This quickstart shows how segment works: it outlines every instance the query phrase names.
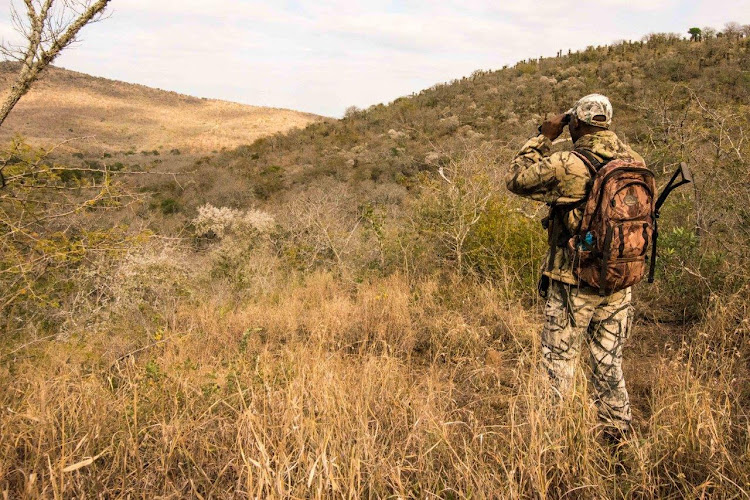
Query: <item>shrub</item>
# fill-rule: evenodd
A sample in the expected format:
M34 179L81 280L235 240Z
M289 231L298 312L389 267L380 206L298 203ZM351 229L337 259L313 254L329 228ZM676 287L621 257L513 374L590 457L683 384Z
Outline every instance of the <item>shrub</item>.
M174 214L180 211L180 205L178 201L173 198L166 198L161 200L159 204L160 209L163 214L166 215Z
M103 212L117 207L129 197L104 171L94 173L53 162L47 152L36 150L16 140L4 153L5 160L1 167L8 181L0 198L0 314L10 319L5 326L7 332L14 333L24 329L30 332L51 331L60 332L64 324L86 314L80 308L99 298L95 283L100 263L116 256L141 236L136 232L129 233L118 224L110 221L102 223L100 217ZM95 162L89 162L87 168L99 170L102 166ZM104 190L99 183L106 184Z
M490 199L476 225L472 229L467 240L467 263L483 276L489 277L502 283L509 297L525 293L535 293L539 266L547 245L544 231L536 219L525 216L522 212L513 209L507 199L496 195Z
M197 217L192 221L197 237L213 237L218 240L211 251L210 257L209 274L211 278L225 279L234 287L245 289L248 293L253 291L253 284L257 285L267 282L275 271L276 265L275 258L271 250L270 235L275 226L274 218L267 213L257 210L241 210L205 205L199 208Z

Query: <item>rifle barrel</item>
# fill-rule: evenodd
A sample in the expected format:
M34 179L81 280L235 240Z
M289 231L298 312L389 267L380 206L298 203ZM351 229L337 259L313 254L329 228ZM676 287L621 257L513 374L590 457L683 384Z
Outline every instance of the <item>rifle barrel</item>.
M682 162L672 176L668 184L660 194L655 205L655 213L658 218L660 209L668 196L673 190L687 183L693 182L692 174L686 163Z

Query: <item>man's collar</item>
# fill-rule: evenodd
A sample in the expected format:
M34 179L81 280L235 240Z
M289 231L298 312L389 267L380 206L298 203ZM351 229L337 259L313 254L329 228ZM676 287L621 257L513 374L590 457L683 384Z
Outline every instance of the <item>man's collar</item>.
M578 140L574 143L576 147L581 146L590 145L598 138L614 135L614 132L608 129L601 129L601 130L591 133L586 134L578 138Z

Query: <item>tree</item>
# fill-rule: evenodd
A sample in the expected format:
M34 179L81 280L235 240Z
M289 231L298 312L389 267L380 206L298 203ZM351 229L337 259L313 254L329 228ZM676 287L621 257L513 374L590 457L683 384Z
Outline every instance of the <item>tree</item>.
M733 40L740 38L742 31L741 27L738 23L734 22L730 22L725 24L724 29L724 33L726 37Z
M708 40L712 39L717 35L717 31L715 28L706 26L702 29L702 33L701 35L703 39Z
M347 107L344 113L344 118L356 118L357 116L362 110L360 109L356 106L352 105L352 106Z
M690 40L693 41L701 41L702 34L702 30L697 27L693 27L688 30L688 34L692 35L691 36Z
M14 26L24 39L22 45L4 44L0 47L0 51L6 59L19 61L21 65L19 72L0 108L0 127L10 112L39 76L42 71L67 47L74 42L81 28L101 17L110 0L23 0L26 11L25 15L21 15L15 6L11 5L11 15Z
M53 154L56 148L36 150L15 138L9 147L0 147L0 317L9 319L0 329L9 332L29 325L52 324L60 319L64 309L60 305L71 298L70 284L79 282L94 269L93 263L113 249L126 249L128 236L116 227L102 227L94 225L95 214L121 207L135 200L114 181L106 164L90 162L77 166L60 163ZM82 27L100 19L110 0L23 0L18 9L11 3L11 20L20 37L17 43L0 43L0 57L17 62L18 71L9 90L0 96L0 126L44 70L66 48L73 44Z

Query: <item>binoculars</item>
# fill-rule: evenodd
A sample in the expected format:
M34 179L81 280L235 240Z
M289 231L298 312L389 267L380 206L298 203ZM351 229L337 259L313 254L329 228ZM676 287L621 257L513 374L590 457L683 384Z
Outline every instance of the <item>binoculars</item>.
M570 123L571 119L571 115L570 113L566 113L563 118L562 121L563 124L567 125ZM542 127L543 126L539 125L538 130L538 134L541 134L542 132Z

